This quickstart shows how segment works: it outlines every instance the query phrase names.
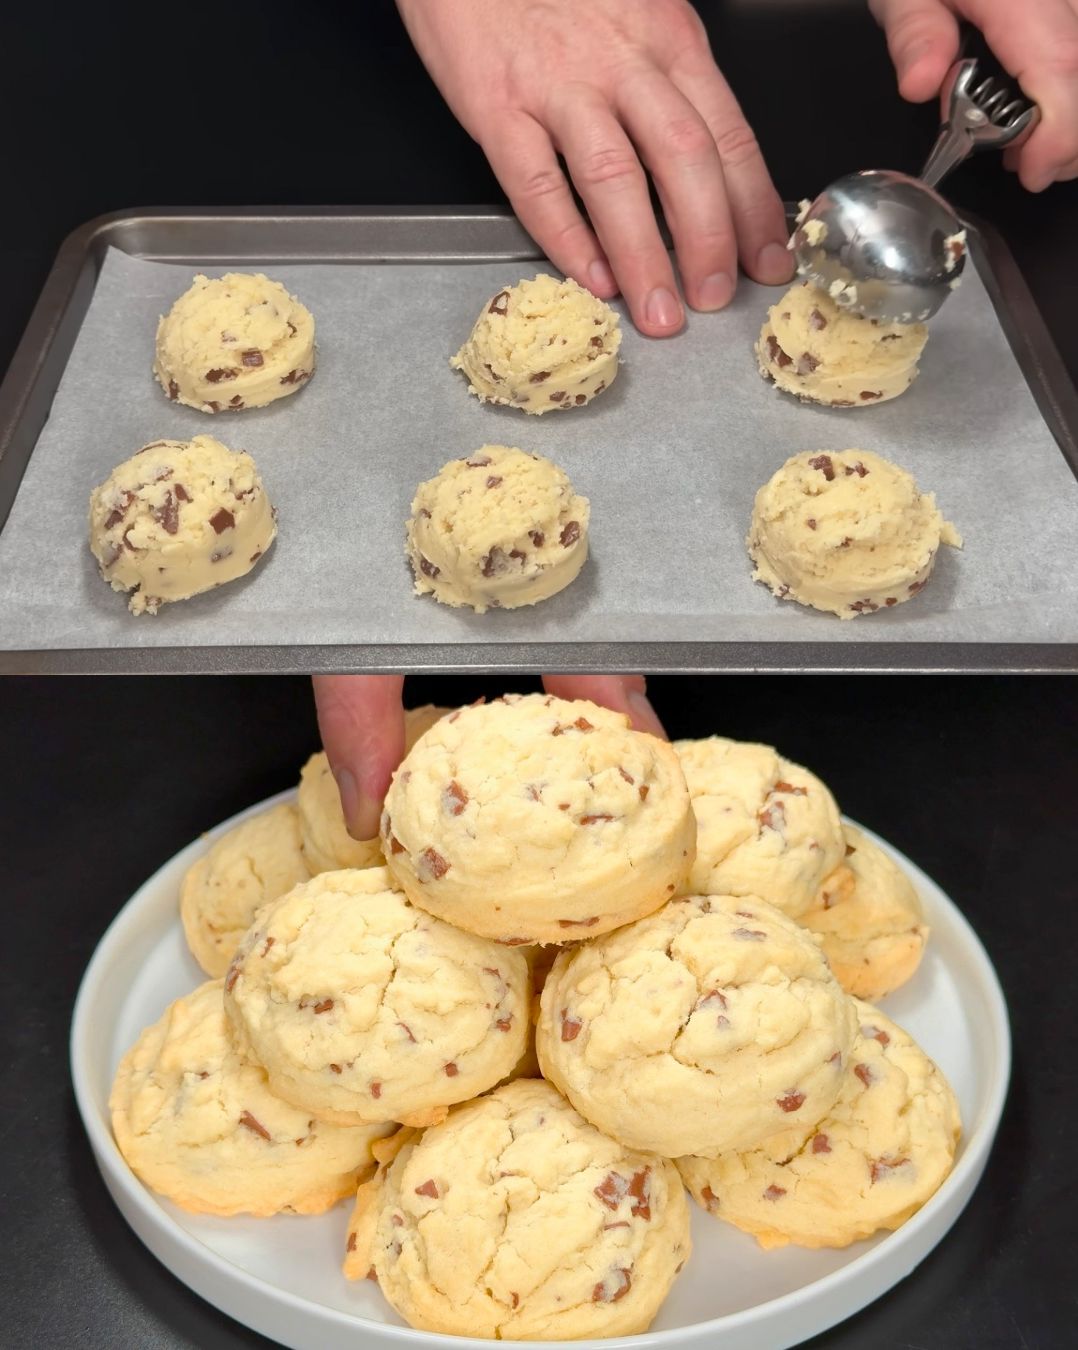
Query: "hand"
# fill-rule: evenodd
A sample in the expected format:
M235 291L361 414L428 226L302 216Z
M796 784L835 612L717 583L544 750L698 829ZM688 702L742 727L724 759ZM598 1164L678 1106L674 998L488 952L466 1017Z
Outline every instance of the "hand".
M873 14L885 31L903 97L919 103L935 97L959 50L958 17L972 21L982 32L994 55L1018 82L1024 95L1040 104L1042 119L1025 144L1004 151L1005 166L1017 171L1024 187L1038 193L1053 183L1078 177L1078 0L868 0Z
M762 282L781 283L792 275L784 213L753 134L711 55L704 26L686 0L397 0L403 19L422 59L457 118L483 149L521 222L558 268L605 300L620 289L641 332L660 338L680 330L685 315L651 204L645 170L652 174L674 242L686 299L696 310L718 310L728 303L734 293L739 255L746 272ZM576 205L569 179L585 201L590 225Z
M356 839L367 840L377 836L382 803L394 770L404 756L403 675L379 676L314 676L313 681L321 738L337 783L348 830ZM665 738L665 732L646 696L643 676L591 675L543 676L546 691L564 699L585 699L627 714L636 729Z

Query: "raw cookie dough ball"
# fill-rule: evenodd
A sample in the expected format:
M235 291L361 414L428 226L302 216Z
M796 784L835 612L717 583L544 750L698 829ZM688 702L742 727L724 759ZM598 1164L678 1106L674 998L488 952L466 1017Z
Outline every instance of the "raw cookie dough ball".
M927 340L927 330L922 323L886 324L841 309L829 295L803 282L794 284L781 300L770 309L755 349L761 374L783 390L804 400L834 407L865 406L895 398L909 387L917 373L917 363Z
M671 1157L689 1153L712 1157L732 1149L749 1148L796 1123L810 1129L836 1101L857 1023L851 1001L840 988L813 938L780 911L748 897L693 896L672 901L657 914L559 955L543 991L536 1046L543 1073L593 1125L625 1144Z
M466 374L470 391L482 401L513 406L532 414L582 406L611 385L617 375L620 340L619 317L608 305L571 280L559 281L547 274L498 292L484 307L467 341L449 364Z
M419 485L408 524L406 549L414 571L417 594L431 593L442 603L483 613L490 607L513 608L539 603L567 587L581 571L588 554L589 500L575 493L566 475L548 460L508 447L487 445L469 457L448 462L436 477Z
M627 717L585 701L568 701L538 694L506 697L491 704L458 710L427 733L403 762L392 780L382 818L382 845L389 868L414 904L464 929L507 943L564 942L602 933L657 909L683 882L694 857L695 822L677 756L666 742L631 729Z
M310 875L347 868L364 868L384 865L379 839L357 841L349 834L344 818L339 792L325 752L318 752L309 759L302 770L297 803L303 852ZM405 754L409 751L422 734L451 710L430 705L405 710Z
M406 1140L394 1160L360 1190L349 1230L344 1273L353 1279L372 1274L392 1306L411 1326L428 1331L504 1340L571 1340L636 1334L648 1328L691 1250L688 1205L673 1163L627 1149L593 1129L546 1082L522 1079L453 1111L448 1120Z
M765 1249L792 1243L807 1247L844 1247L881 1229L897 1229L936 1192L952 1168L961 1128L955 1095L941 1072L905 1032L870 1005L854 1000L861 1024L844 1084L835 1105L812 1131L786 1130L752 1151L727 1154L717 1159L681 1158L677 1165L694 1198L709 1211L752 1234Z
M524 956L455 929L409 905L384 868L323 873L262 910L239 949L225 980L225 1006L252 1056L265 1066L273 1091L322 1118L347 1123L395 1120L418 1124L441 1118L448 1106L486 1091L511 1071L524 1049L528 1027L529 983Z
M844 825L848 857L834 880L827 878L813 907L801 916L801 922L819 936L825 954L837 979L847 992L874 1001L885 996L910 979L919 966L930 933L917 892L908 877L883 849L854 826Z
M295 392L312 376L315 362L314 319L308 310L280 284L261 274L230 273L216 279L197 274L191 286L158 322L154 374L170 399L208 413L263 406Z
M372 1143L387 1130L384 1126L327 1124L271 1094L264 1071L235 1048L222 1000L222 982L216 979L173 1003L157 1023L144 1031L118 1067L110 1098L113 1130L124 1159L145 1184L188 1211L226 1216L244 1213L261 1217L284 1211L302 1214L319 1214L350 1193L373 1170Z
M151 443L117 466L105 481L90 493L89 543L103 578L117 591L130 592L129 609L133 614L156 613L161 604L191 597L247 574L270 547L276 535L276 517L253 459L246 452L232 451L210 436L199 435L188 441L162 440Z
M674 743L687 782L697 822L697 857L685 888L688 893L757 896L796 918L813 906L820 886L843 863L845 844L838 808L829 790L814 774L779 755L772 747L716 737Z
M904 602L922 590L930 577L941 542L959 548L963 541L953 525L943 519L931 492L922 493L910 473L870 452L852 449L843 451L803 452L790 458L756 494L747 546L754 567L753 578L766 584L779 599L787 599L850 619Z
M221 837L188 870L181 886L181 917L188 945L202 969L213 978L224 976L243 935L252 922L258 908L284 894L294 886L309 879L310 874L303 857L296 807L283 803L248 818Z

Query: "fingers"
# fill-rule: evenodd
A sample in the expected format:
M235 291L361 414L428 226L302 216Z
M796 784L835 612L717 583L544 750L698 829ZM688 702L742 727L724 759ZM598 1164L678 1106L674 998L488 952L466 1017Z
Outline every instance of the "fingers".
M738 246L726 198L722 167L714 140L705 122L686 97L658 69L649 68L619 85L616 110L656 184L675 245L684 292L689 304L700 310L716 310L727 304L734 294Z
M608 299L617 293L617 284L599 242L579 210L546 130L530 116L522 112L495 119L489 135L483 138L483 148L521 223L557 267L601 298Z
M666 733L645 692L646 684L644 677L639 675L543 675L543 682L547 692L564 699L583 699L628 715L635 729L666 739Z
M376 837L382 804L391 776L404 754L404 724L402 700L403 675L370 676L313 676L314 691L320 731L329 762L337 783L347 827L354 838L364 840Z
M715 145L721 165L724 193L741 263L748 275L765 284L781 284L793 276L793 261L786 247L788 232L783 204L772 182L758 144L728 84L708 54L703 58L671 67L671 78L675 86L699 112Z
M912 102L925 102L938 94L945 75L957 56L959 48L958 25L953 11L940 0L869 0L872 13L885 32L889 51L896 71L900 95Z
M579 84L561 88L549 102L548 119L555 144L565 157L572 179L581 195L597 235L638 328L648 336L663 337L676 333L683 325L684 315L674 279L673 269L654 217L645 172L629 139L603 97L592 87Z
M1029 139L1017 152L1018 172L1024 187L1038 193L1055 181L1078 176L1078 13L1070 0L1045 0L1023 6L1019 15L1013 5L996 0L960 0L961 9L982 29L986 40L1005 69L1018 80L1023 93L1038 103L1043 117Z

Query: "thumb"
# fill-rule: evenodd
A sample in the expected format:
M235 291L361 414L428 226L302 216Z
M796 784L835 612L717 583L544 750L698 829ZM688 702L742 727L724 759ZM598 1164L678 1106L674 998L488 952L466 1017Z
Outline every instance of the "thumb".
M646 684L643 675L543 675L543 682L547 692L564 699L585 699L597 704L628 715L634 729L667 739L665 731L645 692Z
M959 48L959 33L957 21L950 7L941 0L870 0L871 11L885 32L889 51L897 74L899 93L910 102L925 102L938 94L945 75L957 56Z
M320 734L337 786L348 831L357 840L373 839L377 834L382 803L392 775L404 754L404 722L402 702L403 675L371 676L313 676L314 691Z

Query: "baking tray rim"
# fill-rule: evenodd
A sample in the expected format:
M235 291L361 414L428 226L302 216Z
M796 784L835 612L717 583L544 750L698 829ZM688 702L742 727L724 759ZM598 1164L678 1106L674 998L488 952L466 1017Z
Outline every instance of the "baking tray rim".
M1078 643L805 642L797 639L781 642L658 642L648 641L291 645L0 649L0 673L309 673L315 671L369 671L634 670L680 672L820 672L1024 673L1078 671ZM62 243L0 388L0 531L4 526L89 304L107 247L116 246L133 256L211 264L245 258L239 250L163 253L158 249L123 247L122 233L189 222L254 228L274 220L300 226L323 220L341 226L373 219L422 225L433 220L460 220L472 230L479 221L510 232L509 247L483 251L483 258L523 259L542 256L507 206L396 206L145 207L104 213L75 228ZM1008 246L995 228L970 212L961 214L990 299L1035 401L1069 467L1078 479L1078 394ZM416 253L356 251L355 258L381 262L431 259L431 249ZM254 256L266 264L305 259L261 249ZM475 252L464 247L436 252L438 259L464 261ZM340 249L321 261L349 261Z

